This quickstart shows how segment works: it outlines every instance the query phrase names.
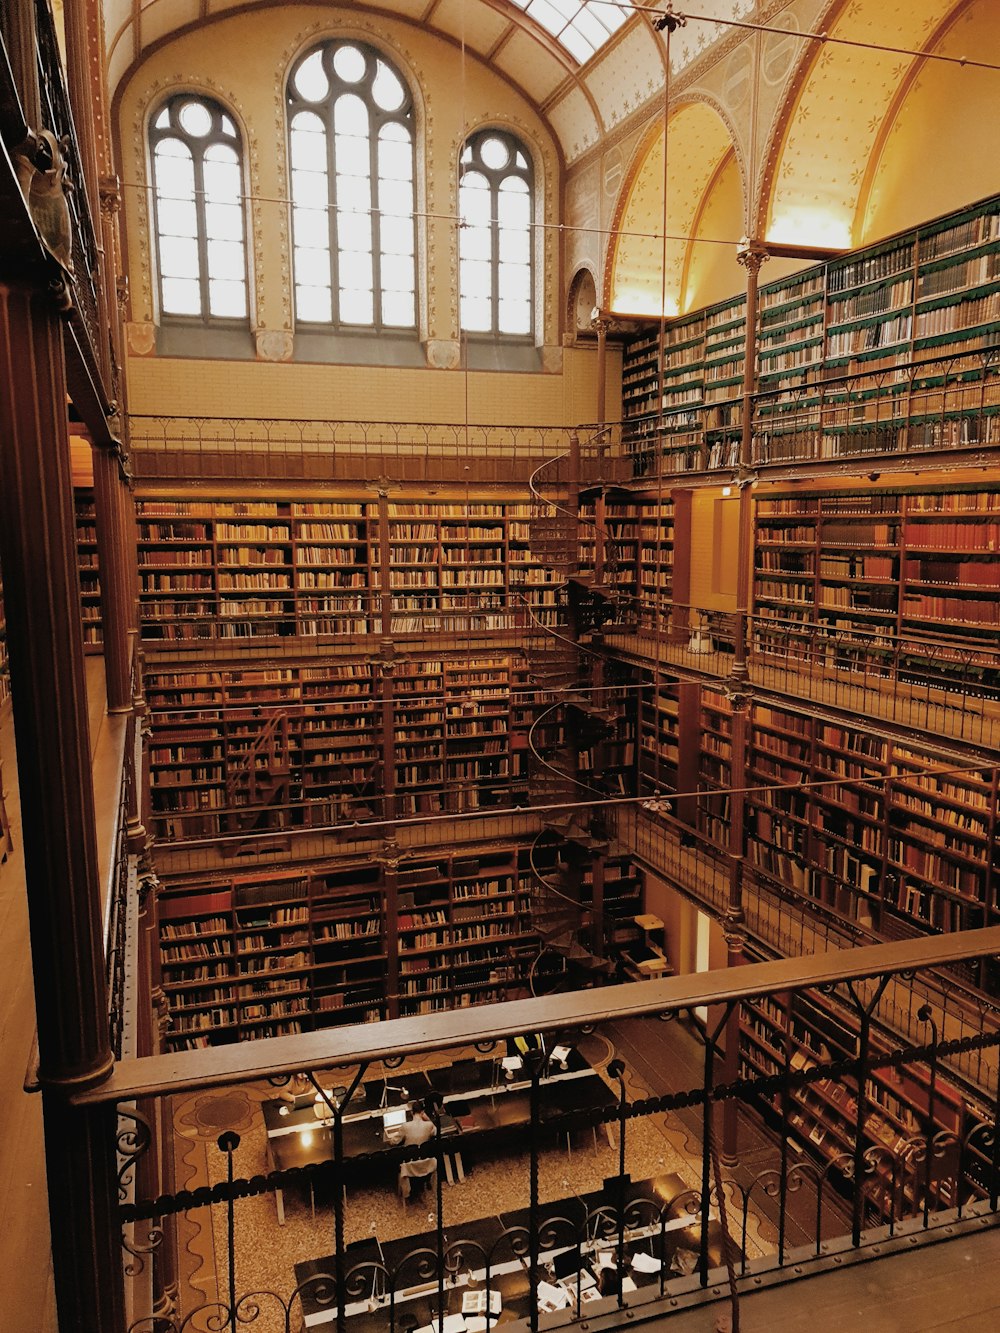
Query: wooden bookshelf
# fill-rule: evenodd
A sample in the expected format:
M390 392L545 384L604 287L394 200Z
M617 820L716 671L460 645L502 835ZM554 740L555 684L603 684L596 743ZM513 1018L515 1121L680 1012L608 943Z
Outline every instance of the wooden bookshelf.
M760 287L756 340L758 393L753 424L755 457L767 462L953 447L1000 440L1000 369L994 356L978 354L995 346L1000 324L1000 196L995 196L864 249ZM660 328L643 329L625 347L623 367L625 438L637 477L649 473L659 452L661 473L733 467L738 457L745 321L742 297L731 301L670 321L663 330L664 357L659 365ZM966 358L942 397L943 358ZM879 377L860 385L865 374Z
M526 604L544 625L563 623L558 576L537 557L531 544L531 508L526 496L448 499L345 497L237 500L148 495L138 501L140 592L143 641L151 645L194 639L240 640L291 637L365 637L376 633L410 638L430 633L485 632L529 628Z
M897 635L933 644L934 638L963 639L972 653L962 667L974 666L985 687L997 683L993 647L1000 624L1000 604L994 596L1000 571L1000 489L953 489L946 490L797 493L757 499L754 602L757 617L776 619L787 629L790 621L864 635L872 655L892 653ZM929 652L938 675L948 675L948 656ZM767 626L757 623L762 647L769 646ZM831 634L821 652L837 653ZM919 660L917 644L908 651Z
M529 965L538 952L539 940L532 926L527 847L514 844L402 860L392 869L373 863L322 863L179 883L161 890L157 904L161 982L172 1016L167 1044L178 1050L491 1002L525 995Z
M457 813L526 803L526 733L535 710L525 654L512 651L480 655L400 656L387 675L369 658L339 657L327 661L203 669L151 670L146 677L146 696L150 706L152 793L156 837L169 839L247 831L264 805L287 807L286 821L313 826L378 818L393 809L401 815Z
M76 488L74 492L77 550L84 646L86 652L100 652L103 644L102 617L95 503L92 489Z
M869 1218L880 1220L913 1216L924 1206L927 1178L918 1141L932 1128L936 1145L930 1172L930 1206L947 1208L982 1196L980 1155L969 1141L969 1127L985 1120L984 1113L937 1071L931 1105L931 1075L925 1064L914 1062L905 1066L874 1068L865 1084L865 1104L861 1118L863 1145L871 1169L865 1191ZM858 1018L836 999L798 996L792 1009L786 997L769 997L745 1002L741 1011L740 1072L749 1077L800 1076L824 1063L857 1059ZM856 1078L848 1074L836 1079L823 1076L800 1082L792 1091L787 1112L788 1139L795 1153L813 1157L849 1190L859 1116L859 1090ZM874 1029L869 1062L876 1066L895 1047L891 1038ZM780 1092L765 1096L768 1117L776 1124L781 1124Z

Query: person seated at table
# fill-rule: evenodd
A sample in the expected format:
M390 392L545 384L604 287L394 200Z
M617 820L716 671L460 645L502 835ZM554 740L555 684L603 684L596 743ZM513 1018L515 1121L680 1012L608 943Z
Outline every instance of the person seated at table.
M312 1101L314 1090L308 1073L302 1071L291 1074L288 1083L279 1091L279 1099L290 1107L303 1104L307 1101Z
M425 1143L435 1136L435 1127L423 1102L416 1102L412 1108L412 1118L396 1129L387 1132L386 1139L393 1144L404 1144L408 1146L417 1146ZM437 1168L437 1160L433 1157L400 1162L398 1186L401 1197L405 1200L409 1197L411 1188L410 1182L413 1177L423 1178L432 1176Z

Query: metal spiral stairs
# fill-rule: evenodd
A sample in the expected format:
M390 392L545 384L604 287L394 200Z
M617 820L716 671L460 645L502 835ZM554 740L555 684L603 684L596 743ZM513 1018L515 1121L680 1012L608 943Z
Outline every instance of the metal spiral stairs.
M251 834L283 830L293 819L292 809L304 811L308 808L301 802L303 770L300 747L292 744L292 722L311 715L288 709L278 709L261 717L261 727L237 761L227 765L225 829L231 833ZM335 765L329 785L336 789L337 795L328 797L330 819L369 819L379 799L379 760L371 760L359 778L356 765ZM240 839L223 844L226 855L239 855L245 845Z
M600 817L582 803L606 795L585 757L614 732L623 715L623 705L613 690L599 684L603 659L595 650L604 624L618 620L623 612L618 593L618 553L604 532L578 511L581 497L606 487L581 479L582 466L601 468L600 441L597 437L541 465L529 479L533 503L528 539L534 559L550 570L560 591L560 621L553 626L528 610L536 629L529 653L529 676L545 701L528 733L530 800L534 806L568 807L564 810L553 809L531 847L531 920L542 944L530 977L534 995L601 984L615 974L615 962L607 956L603 934L584 898L584 873L594 856L612 854ZM602 542L601 574L581 569L580 548L583 534Z

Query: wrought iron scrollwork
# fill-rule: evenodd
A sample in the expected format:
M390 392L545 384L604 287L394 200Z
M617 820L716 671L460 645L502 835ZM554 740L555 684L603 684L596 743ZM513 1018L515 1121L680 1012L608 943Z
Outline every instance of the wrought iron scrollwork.
M120 1202L125 1202L135 1181L136 1164L150 1149L152 1142L152 1129L144 1117L133 1108L119 1104L118 1112L119 1120L116 1147L120 1165L118 1175L119 1196Z

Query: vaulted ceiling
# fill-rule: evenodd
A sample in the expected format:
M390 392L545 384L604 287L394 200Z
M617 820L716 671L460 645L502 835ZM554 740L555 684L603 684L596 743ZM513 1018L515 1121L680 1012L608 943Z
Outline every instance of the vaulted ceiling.
M362 13L410 22L443 37L498 70L536 105L552 127L569 164L664 86L665 40L653 27L657 13L643 14L643 8L663 8L658 0L624 0L622 10L601 0L560 0L556 7L537 0L379 0L363 3L346 2L326 7L328 15ZM266 8L278 0L102 0L111 95L143 55L190 28L239 11ZM717 18L744 14L753 8L755 0L692 0L683 7L690 21L672 46L672 66L677 73L704 51L720 33ZM556 9L569 15L571 26L562 31L553 17ZM577 57L604 37L603 45L583 64ZM589 42L580 40L579 32L590 33Z
M767 32L719 48L718 59L691 68L679 83L667 125L665 169L663 111L633 151L607 252L605 294L610 308L621 313L677 314L701 298L690 282L693 247L714 243L725 248L735 290L737 241L746 236L772 244L842 249L868 242L1000 189L1000 162L989 138L1000 107L1000 4L993 0L790 0L764 7Z

